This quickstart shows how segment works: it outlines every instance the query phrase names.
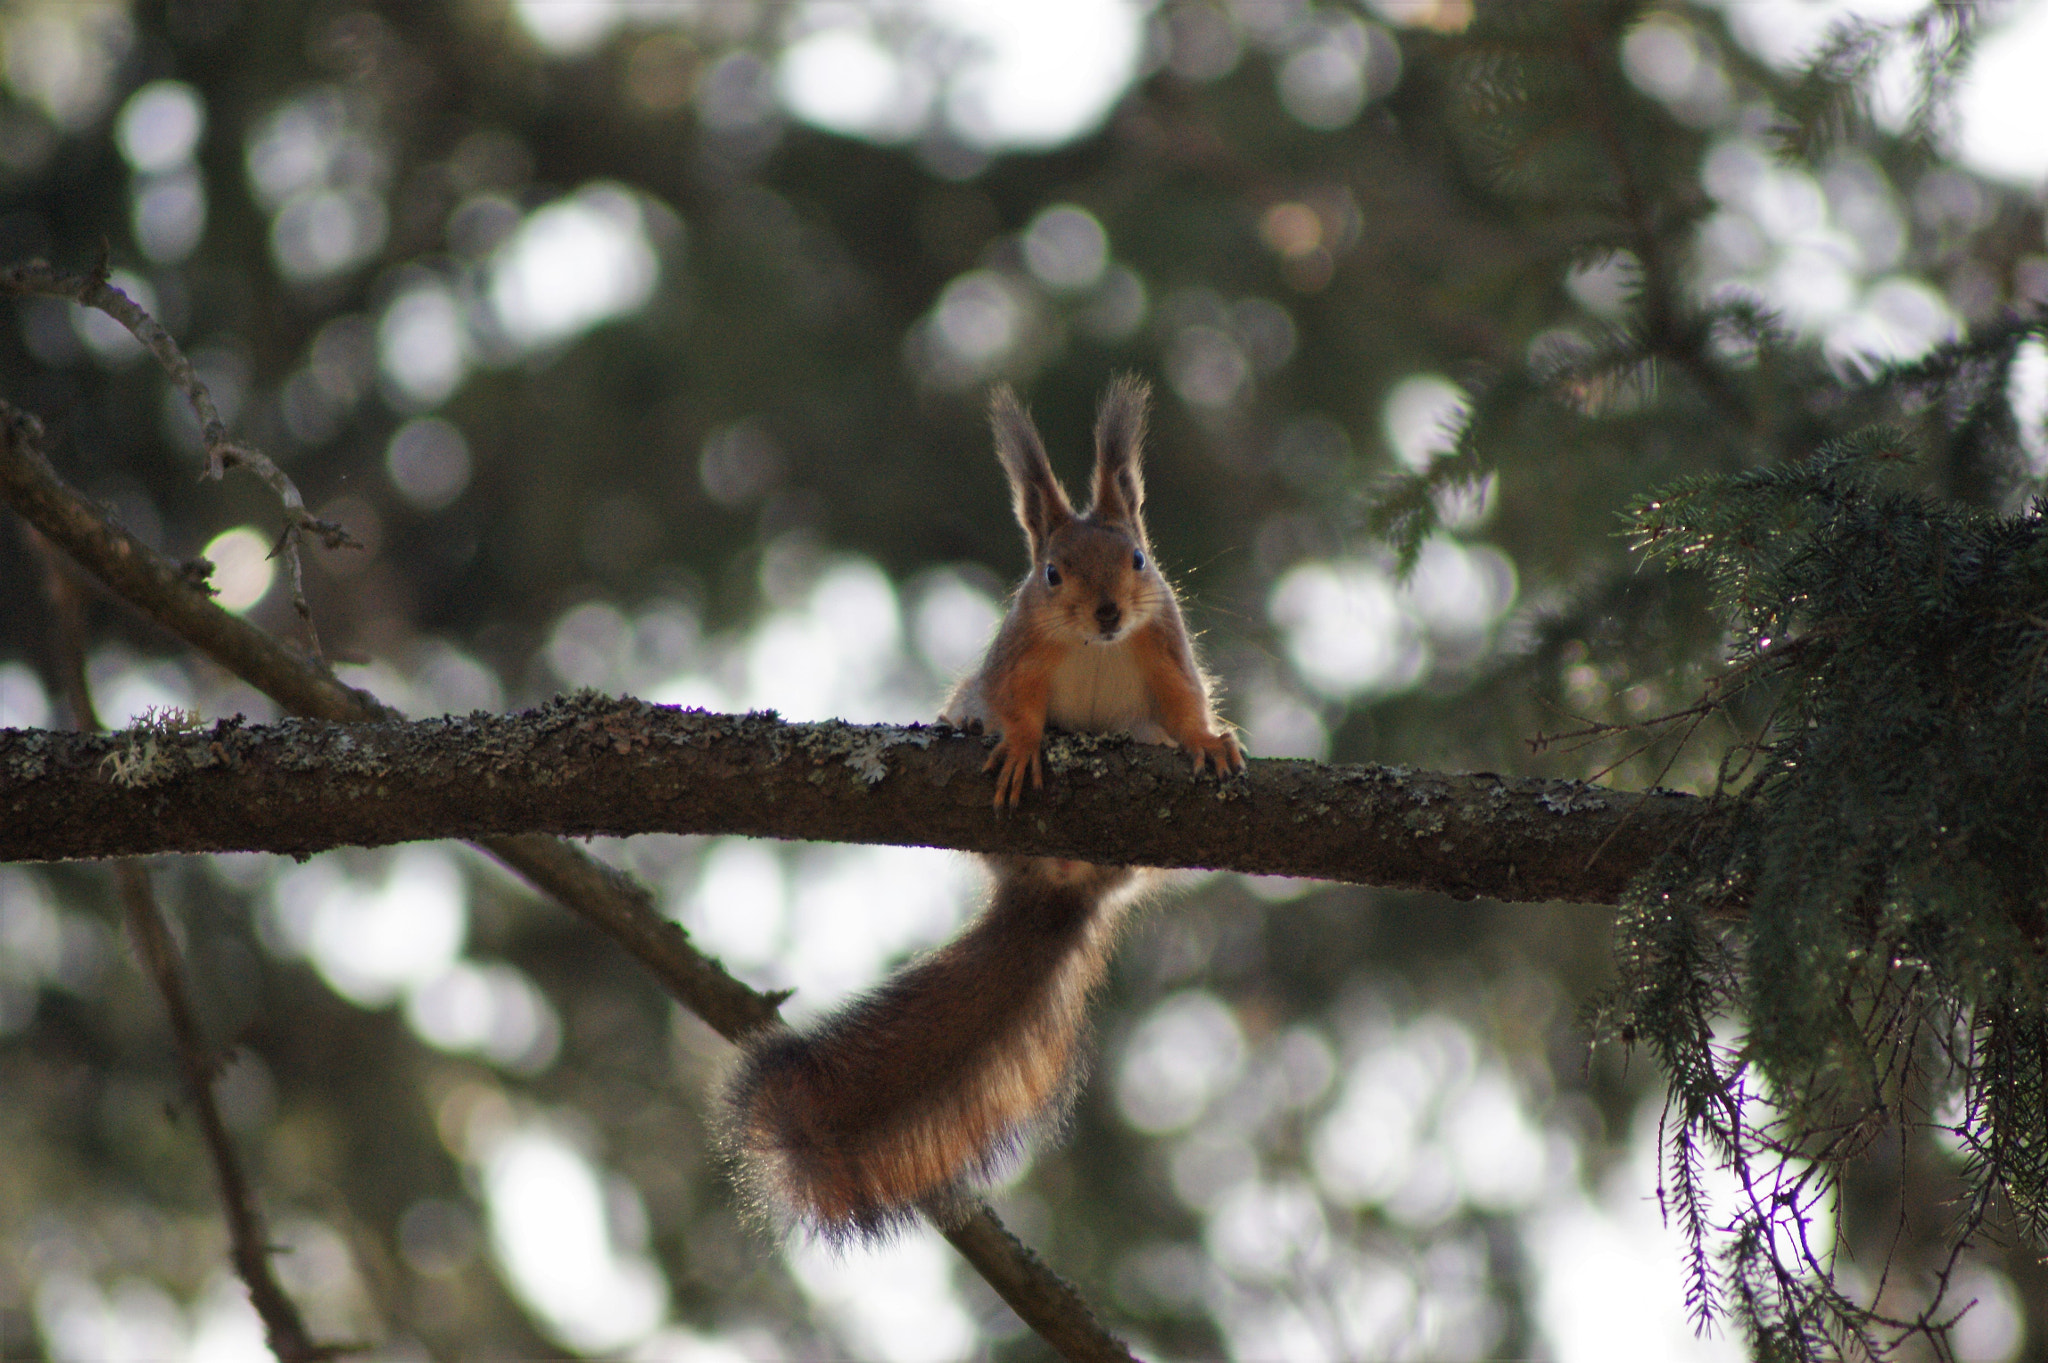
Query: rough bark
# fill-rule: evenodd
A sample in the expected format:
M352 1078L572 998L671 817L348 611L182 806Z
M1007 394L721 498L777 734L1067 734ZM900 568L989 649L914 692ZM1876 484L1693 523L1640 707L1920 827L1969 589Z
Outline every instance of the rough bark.
M1623 793L1572 782L1263 759L1228 781L1192 776L1184 754L1116 739L1061 734L1047 744L1048 783L1007 816L991 809L985 740L942 727L785 723L771 715L723 716L583 693L525 713L344 725L294 720L254 727L230 720L182 733L143 728L112 735L0 730L0 859L25 860L258 850L302 856L339 846L529 834L711 833L1032 853L1094 861L1280 874L1511 901L1613 902L1631 877L1711 814L1713 803L1671 792Z

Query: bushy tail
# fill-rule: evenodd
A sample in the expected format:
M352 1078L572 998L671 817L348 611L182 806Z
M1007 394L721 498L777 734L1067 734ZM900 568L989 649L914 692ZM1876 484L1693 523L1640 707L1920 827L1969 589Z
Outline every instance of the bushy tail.
M1087 1000L1103 978L1115 928L1140 874L1131 869L1031 858L991 858L997 880L989 907L965 933L806 1033L776 1027L749 1040L726 1094L727 1139L739 1158L741 1186L760 1211L783 1226L802 1225L831 1242L883 1237L925 1208L946 1219L953 1215L968 1183L985 1179L1035 1135L1063 1122L1082 1073Z

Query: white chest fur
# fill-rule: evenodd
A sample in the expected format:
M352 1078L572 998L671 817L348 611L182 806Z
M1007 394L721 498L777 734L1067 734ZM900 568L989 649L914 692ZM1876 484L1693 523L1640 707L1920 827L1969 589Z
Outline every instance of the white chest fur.
M1172 741L1156 720L1145 679L1128 640L1112 644L1089 644L1069 649L1053 675L1046 716L1052 724L1073 731L1128 733L1144 742L1167 743Z

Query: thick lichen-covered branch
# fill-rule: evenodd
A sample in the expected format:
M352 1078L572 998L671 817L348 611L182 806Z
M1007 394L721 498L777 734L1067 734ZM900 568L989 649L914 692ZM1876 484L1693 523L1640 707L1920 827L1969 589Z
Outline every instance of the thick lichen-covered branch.
M545 832L563 835L701 833L931 846L1317 878L1500 900L1613 902L1633 875L1712 815L1713 803L1669 792L1623 793L1574 782L1261 759L1227 782L1192 776L1183 754L1117 739L1057 735L1048 743L1049 782L1009 815L991 809L985 740L942 727L786 723L771 715L713 715L586 693L528 712L342 726L298 721L252 727L230 719L192 732L145 727L112 737L21 731L0 733L0 857L25 860L254 849L302 856L334 847Z

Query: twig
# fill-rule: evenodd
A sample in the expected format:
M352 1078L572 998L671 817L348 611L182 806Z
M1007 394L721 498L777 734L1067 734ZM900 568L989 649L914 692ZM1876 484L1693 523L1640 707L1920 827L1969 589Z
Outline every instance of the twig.
M1620 733L1636 732L1683 719L1709 714L1723 705L1723 699L1703 699L1683 708L1660 715L1622 722L1584 720L1581 729L1551 733L1539 733L1525 740L1532 754L1539 754L1558 744L1570 742L1572 746L1563 750L1567 753L1575 753L1601 739ZM1601 770L1609 772L1647 749L1651 742L1631 751Z
M306 629L312 656L321 657L321 646L304 591L299 538L310 532L329 548L362 547L340 524L312 517L293 481L262 451L232 441L205 384L175 340L145 309L109 283L108 263L104 251L92 270L84 274L61 274L40 259L0 270L0 294L62 297L101 311L123 325L150 353L185 396L199 422L207 461L203 478L220 479L230 467L244 467L264 481L278 496L286 511L283 528L270 554L283 560L291 585L293 608Z
M320 660L296 653L250 622L220 608L169 559L110 522L95 506L57 477L40 447L41 425L33 418L0 401L0 493L19 513L127 602L295 714L355 723L402 718L367 692L342 685ZM649 890L559 839L532 834L479 840L479 845L622 945L673 996L730 1040L774 1018L779 1000L752 990L694 948L681 928L655 911ZM1035 1285L1032 1294L1008 1299L1026 1324L1049 1341L1091 1340L1092 1354L1060 1342L1053 1345L1068 1359L1118 1358L1127 1350L1098 1323L1080 1295L1018 1243L1012 1250L992 1243L986 1259L974 1259L976 1270ZM973 1215L1000 1229L994 1213L983 1205Z
M137 951L165 1004L184 1074L219 1187L230 1236L232 1259L265 1328L267 1344L282 1363L315 1363L359 1350L361 1346L316 1345L311 1339L294 1303L270 1273L270 1246L261 1215L248 1186L211 1089L217 1067L210 1061L186 992L181 960L139 860L122 859L113 866L126 920Z
M281 1363L317 1363L354 1350L314 1344L296 1306L270 1270L271 1247L261 1215L212 1092L217 1071L190 1004L179 953L140 860L122 857L113 863L113 871L134 948L164 1003L174 1042L217 1182L230 1238L231 1257L264 1326L267 1343ZM30 536L43 562L46 595L54 615L58 672L75 727L89 732L103 729L92 698L85 663L86 632L80 595L50 541L31 529Z
M1134 1357L1125 1345L1101 1327L1078 1294L1008 1230L986 1205L978 1207L962 1224L944 1230L945 1236L1022 1319L1049 1321L1034 1328L1060 1355L1074 1363L1134 1363ZM1078 1308L1078 1314L1065 1308L1066 1301Z

